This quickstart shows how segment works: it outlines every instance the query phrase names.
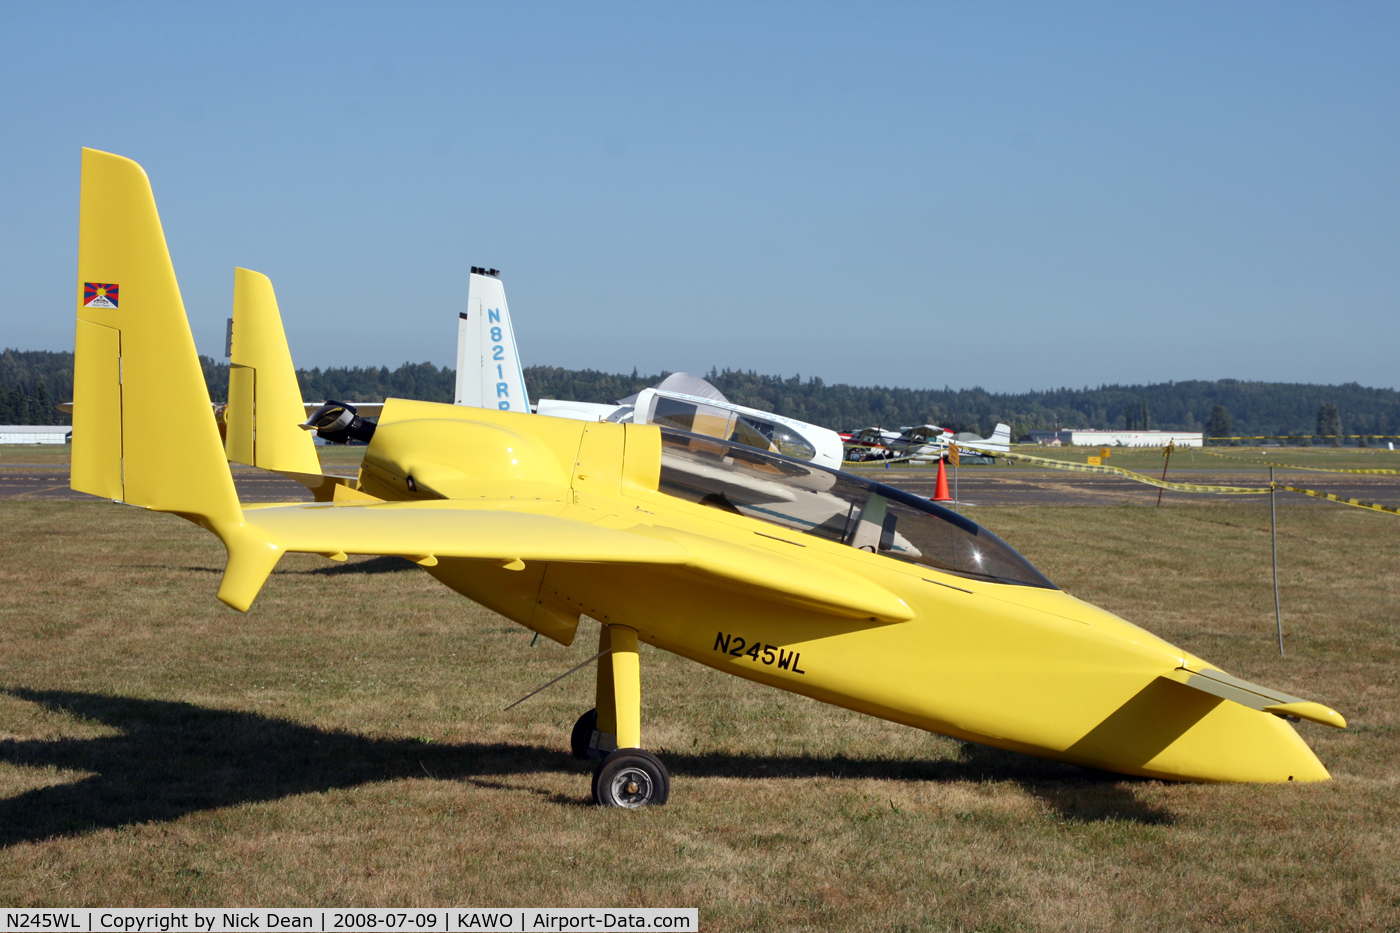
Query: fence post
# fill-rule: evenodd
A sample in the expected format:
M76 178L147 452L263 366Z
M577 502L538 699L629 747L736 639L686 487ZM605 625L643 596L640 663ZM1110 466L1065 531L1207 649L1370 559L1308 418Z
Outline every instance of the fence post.
M1279 654L1282 658L1284 654L1283 634L1281 624L1281 609L1279 591L1277 549L1276 506L1276 488L1274 484L1274 469L1271 465L1270 472L1271 539L1272 544L1273 581Z

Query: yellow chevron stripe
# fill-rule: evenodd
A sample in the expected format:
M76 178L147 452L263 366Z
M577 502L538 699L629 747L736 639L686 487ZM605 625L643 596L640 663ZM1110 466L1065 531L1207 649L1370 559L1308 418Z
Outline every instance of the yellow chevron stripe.
M1400 508L1392 507L1318 491L1284 485L1276 483L1276 488L1286 490L1351 506L1393 514L1400 515Z

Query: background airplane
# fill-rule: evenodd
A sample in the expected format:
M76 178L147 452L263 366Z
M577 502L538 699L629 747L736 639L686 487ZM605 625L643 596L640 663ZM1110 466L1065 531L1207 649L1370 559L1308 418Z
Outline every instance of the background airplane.
M731 403L718 389L701 377L676 372L647 389L611 404L539 399L532 410L541 415L597 422L665 425L773 451L824 466L839 468L843 455L843 441L835 431L776 414ZM458 404L524 412L530 411L510 315L498 271L472 267L468 285L467 310L459 313L459 340L456 400Z
M874 426L861 430L846 441L845 454L847 460L855 462L892 459L929 462L941 459L947 454L949 444L954 442L969 452L964 455L964 462L993 462L990 456L978 456L978 451L986 453L1009 452L1011 440L1009 424L997 422L991 436L983 437L972 432L953 432L933 424L904 427L897 432L889 431Z
M998 452L1009 452L1011 438L1009 424L997 423L990 437L983 437L971 432L954 433L937 425L927 424L904 429L899 438L886 445L895 459L909 459L918 462L928 462L943 458L946 454L950 443L955 442L962 448L975 451Z
M457 366L455 404L527 413L531 410L504 289L498 270L472 267L469 274L465 309L459 312Z

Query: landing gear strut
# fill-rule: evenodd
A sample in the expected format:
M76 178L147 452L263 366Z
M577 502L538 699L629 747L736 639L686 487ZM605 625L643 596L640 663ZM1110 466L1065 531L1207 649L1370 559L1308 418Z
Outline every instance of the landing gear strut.
M582 715L571 732L571 752L575 758L596 761L592 783L593 799L599 805L632 809L665 804L669 798L670 778L666 768L655 755L640 748L640 679L637 631L624 626L604 625L600 633L599 650L606 653L600 658L597 671L596 708Z

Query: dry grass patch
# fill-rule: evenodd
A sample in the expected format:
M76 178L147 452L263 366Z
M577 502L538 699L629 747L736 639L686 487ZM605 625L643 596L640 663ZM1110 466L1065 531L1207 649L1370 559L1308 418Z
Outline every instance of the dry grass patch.
M35 465L43 467L68 467L71 456L71 446L67 444L60 445L56 444L0 445L0 469L12 467L20 464Z
M1284 508L1280 523L1287 658L1274 648L1267 514L1259 502L1172 508L983 508L977 517L1024 551L1060 584L1244 676L1337 706L1355 725L1345 733L1299 725L1337 779L1323 786L1182 786L1129 779L971 746L838 710L717 673L644 647L644 736L673 770L673 803L646 813L603 812L588 804L587 768L567 757L567 729L591 701L591 677L584 672L507 713L501 707L592 653L592 625L566 650L455 597L407 562L378 558L340 566L310 556L284 559L250 614L239 615L214 601L224 553L215 538L173 518L102 503L6 501L0 514L0 902L30 905L698 905L706 930L979 930L1394 929L1400 912L1396 671L1400 540L1394 518L1341 509Z

